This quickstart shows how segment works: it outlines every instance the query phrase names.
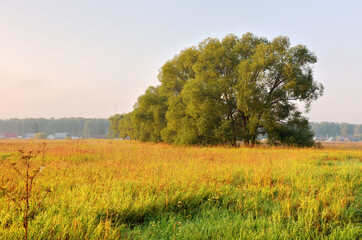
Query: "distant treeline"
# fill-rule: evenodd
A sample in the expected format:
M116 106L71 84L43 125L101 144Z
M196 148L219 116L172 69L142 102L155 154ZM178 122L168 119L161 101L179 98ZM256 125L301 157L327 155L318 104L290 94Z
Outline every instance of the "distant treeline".
M32 133L43 132L47 134L54 134L58 132L64 132L69 133L70 136L79 136L89 137L93 135L106 135L110 126L110 123L108 119L85 118L63 118L57 119L33 118L19 119L13 118L15 119L0 120L0 136L6 133L16 133L20 136L25 137L25 134ZM337 123L333 122L311 122L310 124L315 136L322 139L341 137L355 138L353 140L362 140L362 124ZM115 135L110 137L126 137L121 134L117 134L122 132L112 131L113 135Z
M354 124L342 123L326 122L322 122L318 123L312 122L310 124L315 136L319 138L325 139L329 138L342 137L352 138L355 140L362 140L362 124Z
M63 118L57 119L33 118L19 119L13 118L15 119L0 120L0 135L5 135L5 133L16 133L20 136L26 137L24 136L28 133L34 133L43 132L48 135L62 132L67 133L71 136L79 136L90 137L93 135L106 135L108 131L110 124L108 119L84 118Z

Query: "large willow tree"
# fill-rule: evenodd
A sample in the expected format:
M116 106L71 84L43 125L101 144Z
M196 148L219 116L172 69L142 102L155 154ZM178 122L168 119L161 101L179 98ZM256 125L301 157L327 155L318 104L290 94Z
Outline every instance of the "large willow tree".
M127 124L121 123L120 133L144 141L162 141L180 144L234 144L238 141L243 141L245 145L254 145L261 134L267 136L270 143L303 146L313 146L313 135L309 127L307 119L303 117L297 107L298 102L303 102L308 110L312 101L321 96L323 92L323 86L314 81L313 76L312 65L317 61L316 56L303 45L291 46L289 39L285 37L277 37L271 41L248 33L239 38L233 35L228 35L221 41L214 38L209 38L200 43L197 47L192 47L182 51L162 67L159 74L160 85L156 87L150 87L144 95L140 96L132 112L126 115ZM129 133L126 129L133 129Z

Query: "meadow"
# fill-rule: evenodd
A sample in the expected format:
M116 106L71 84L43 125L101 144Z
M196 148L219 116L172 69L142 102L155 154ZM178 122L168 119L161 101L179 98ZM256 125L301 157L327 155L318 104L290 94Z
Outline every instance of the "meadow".
M361 237L362 207L362 190L361 179L362 157L362 144L330 144L321 149L281 148L258 147L254 148L196 147L180 147L163 144L140 143L133 141L105 140L66 140L62 141L45 141L47 145L44 158L40 154L34 161L35 165L43 162L45 166L35 180L32 200L42 199L38 209L34 210L29 225L29 239L357 239ZM22 187L22 181L12 167L18 161L21 154L18 150L40 150L43 141L27 140L0 140L0 186L4 189ZM23 219L21 213L14 202L0 191L0 239L24 239ZM48 194L43 196L45 189Z

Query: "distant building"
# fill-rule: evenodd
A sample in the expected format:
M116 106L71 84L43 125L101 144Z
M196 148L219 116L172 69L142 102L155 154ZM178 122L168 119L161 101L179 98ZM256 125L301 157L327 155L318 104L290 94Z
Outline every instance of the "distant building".
M73 140L76 140L80 138L77 136L71 136L72 141Z
M49 135L48 134L47 139L54 140L55 138L55 136L53 135Z
M25 135L25 139L33 139L35 135L35 133L26 133Z
M17 139L18 138L18 134L16 133L5 133L5 138L8 139Z
M55 133L55 139L66 139L68 137L68 133Z

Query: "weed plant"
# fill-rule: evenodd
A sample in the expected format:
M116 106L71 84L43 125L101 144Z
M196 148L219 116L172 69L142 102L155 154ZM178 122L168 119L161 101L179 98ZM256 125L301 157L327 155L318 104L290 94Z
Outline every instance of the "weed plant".
M7 170L11 169L13 172L8 173L3 178L0 186L1 196L6 198L13 203L22 217L22 225L24 229L24 239L28 240L29 223L35 216L41 206L42 200L45 198L46 194L52 191L47 187L44 192L35 188L37 176L41 173L45 166L44 163L46 147L45 142L41 146L41 150L35 151L31 150L27 151L20 149L18 151L19 153L18 160L9 162L8 166L4 166ZM41 153L41 162L35 160Z

